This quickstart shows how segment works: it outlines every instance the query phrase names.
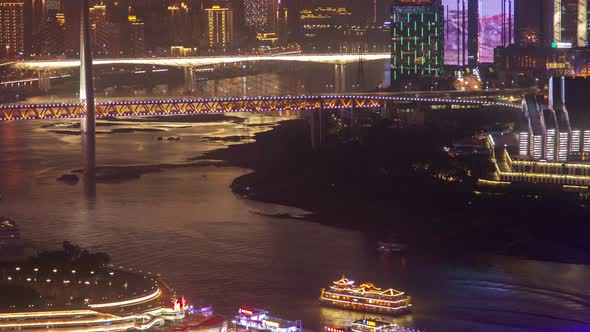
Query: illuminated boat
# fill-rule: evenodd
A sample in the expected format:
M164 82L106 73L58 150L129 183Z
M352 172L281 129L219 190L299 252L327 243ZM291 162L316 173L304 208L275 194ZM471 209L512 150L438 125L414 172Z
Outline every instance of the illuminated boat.
M417 330L402 327L394 323L386 322L374 319L361 319L354 321L350 330L353 332L415 332L420 332Z
M320 303L344 309L395 315L405 314L410 311L412 306L411 297L402 292L392 289L385 290L378 288L372 284L366 282L356 286L354 281L343 277L340 280L336 281L328 288L321 288Z
M269 312L265 310L245 308L239 308L238 314L233 322L237 326L241 326L247 329L252 329L261 331L282 332L302 332L302 324L301 320L293 321L289 321L274 317L269 316Z

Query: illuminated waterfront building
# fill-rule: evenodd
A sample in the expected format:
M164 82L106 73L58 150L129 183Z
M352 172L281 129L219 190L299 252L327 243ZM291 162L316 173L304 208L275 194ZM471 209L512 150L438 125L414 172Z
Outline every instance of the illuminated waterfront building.
M439 0L396 0L393 5L391 20L391 65L392 87L398 89L403 85L413 81L431 79L443 74L444 56L444 27L443 22L444 12Z
M12 263L2 265L3 274L0 278L0 285L23 291L22 296L11 294L12 298L2 299L8 305L0 311L0 330L26 330L37 331L41 330L66 331L123 331L132 329L145 330L164 325L164 323L183 319L189 307L183 298L179 298L162 282L150 276L110 269L89 270L81 265L79 269L64 269L60 266L39 268L27 263L21 264ZM37 296L30 296L31 291ZM14 306L10 304L13 299Z
M194 57L198 55L198 50L197 48L193 48L180 46L171 46L170 53L171 57Z
M219 5L215 5L206 9L208 26L208 35L209 49L211 50L226 49L232 46L234 30L233 29L233 13L231 8L223 8Z
M3 57L9 58L24 55L25 49L24 5L24 1L2 1L0 4L0 51Z
M513 149L507 143L503 147L494 143L500 137L489 136L489 142L494 154L493 160L495 167L495 178L501 182L494 183L507 186L513 183L541 185L547 187L553 187L558 186L565 191L588 191L590 184L590 130L575 128L571 122L571 115L566 100L566 87L582 86L589 84L583 79L572 79L568 81L563 77L549 79L549 96L547 100L540 96L529 95L524 98L521 117L521 130L515 134L516 141ZM489 183L484 180L484 184Z

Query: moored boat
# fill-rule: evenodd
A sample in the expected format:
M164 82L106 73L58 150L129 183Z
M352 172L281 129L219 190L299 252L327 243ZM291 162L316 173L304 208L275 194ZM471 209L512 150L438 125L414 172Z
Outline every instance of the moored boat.
M394 234L390 235L388 240L384 240L378 241L376 247L379 252L388 253L398 253L405 252L408 248L408 244L400 240L398 236Z
M237 326L245 327L247 329L252 329L261 331L282 332L302 332L302 320L290 321L275 317L271 317L268 311L264 310L249 308L239 308L238 314L233 322Z
M394 323L383 321L379 319L366 318L354 321L350 329L351 332L422 332L416 329L404 327Z
M5 247L17 244L20 244L20 232L18 227L15 222L3 217L0 217L0 247Z

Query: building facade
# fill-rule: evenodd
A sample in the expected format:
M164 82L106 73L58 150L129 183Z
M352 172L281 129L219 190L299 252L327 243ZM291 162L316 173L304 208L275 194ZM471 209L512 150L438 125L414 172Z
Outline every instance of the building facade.
M25 7L24 1L4 1L0 3L0 51L3 57L10 58L18 57L24 55L25 51L24 11Z
M558 43L570 43L574 46L583 47L587 46L588 36L588 5L587 0L554 0L553 25L553 42Z
M277 33L277 23L278 0L244 0L244 17L245 25L253 32L257 34L262 34Z
M206 9L208 26L208 41L210 50L224 50L232 47L234 31L233 30L233 11L229 8L218 5L213 5L212 7Z
M567 43L574 47L585 47L588 42L588 33L589 29L588 16L588 0L517 0L515 3L515 20L517 45L521 47L548 47L555 43Z
M392 88L400 89L402 85L418 81L428 80L443 74L444 56L444 27L443 22L444 14L443 7L439 0L396 0L392 9L391 22L391 76Z
M145 56L146 52L145 39L145 26L144 22L140 19L133 15L131 15L127 18L130 24L130 48L129 53L133 56L142 57L140 56Z

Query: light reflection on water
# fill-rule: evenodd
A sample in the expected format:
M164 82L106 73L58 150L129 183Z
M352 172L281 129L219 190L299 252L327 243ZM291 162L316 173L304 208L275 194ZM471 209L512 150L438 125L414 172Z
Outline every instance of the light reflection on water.
M233 315L240 305L264 308L285 319L302 319L305 327L315 331L326 325L345 326L363 314L317 306L318 290L343 275L405 290L415 299L415 309L413 315L392 319L400 324L435 331L586 331L590 321L590 267L495 257L478 257L452 261L413 255L404 258L379 256L374 250L374 244L361 233L302 221L270 218L255 213L302 213L297 209L245 200L235 196L228 187L232 180L249 171L233 167L182 168L144 175L141 179L120 183L98 184L96 199L84 200L81 184L70 186L55 181L56 177L80 166L79 137L53 134L40 127L42 122L22 122L0 123L0 191L4 197L0 204L0 215L10 216L21 226L23 237L41 247L56 246L66 239L92 249L108 251L118 264L163 274L169 282L194 302L211 302L222 314ZM98 137L98 159L100 164L113 165L179 163L221 145L202 141L203 136L220 135L251 135L263 128L225 122L202 124L132 124L146 128L165 128L165 132L143 132L103 135ZM179 142L157 141L159 135L183 137ZM250 123L264 123L270 118L253 116Z

